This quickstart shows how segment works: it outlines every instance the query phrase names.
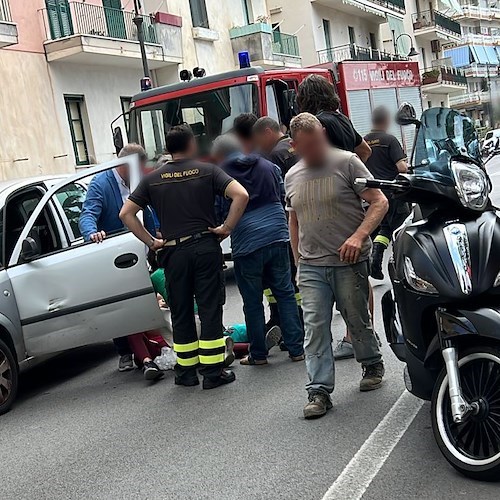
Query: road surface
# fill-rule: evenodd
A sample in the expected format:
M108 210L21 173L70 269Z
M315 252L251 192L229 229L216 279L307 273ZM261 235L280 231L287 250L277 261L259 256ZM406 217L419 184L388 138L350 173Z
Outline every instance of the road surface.
M172 371L156 385L147 384L138 371L122 374L117 372L117 360L111 345L95 346L68 353L22 376L19 399L11 412L0 418L0 500L119 499L136 497L154 499L312 499L326 498L376 500L477 498L483 500L499 498L500 486L470 481L456 473L441 456L432 434L428 405L404 397L403 367L384 343L386 377L383 389L369 393L359 393L360 368L353 359L337 363L337 385L334 397L334 410L318 421L304 421L301 410L306 401L304 364L290 362L284 353L274 352L266 367L245 367L235 364L237 380L234 384L212 391L174 387ZM242 322L241 303L232 272L228 271L226 324ZM500 159L489 167L495 187L492 200L500 207ZM390 284L384 282L374 287L377 301ZM342 337L343 327L337 316L334 323L334 336ZM374 321L378 331L383 332L379 308Z

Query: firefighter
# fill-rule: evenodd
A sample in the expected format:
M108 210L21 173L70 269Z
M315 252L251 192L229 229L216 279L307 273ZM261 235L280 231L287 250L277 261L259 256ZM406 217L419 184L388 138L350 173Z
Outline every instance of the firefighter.
M229 236L244 212L248 201L248 194L242 186L219 168L214 165L196 161L197 148L194 134L188 125L171 127L166 136L166 146L173 159L144 178L125 204L120 214L122 221L134 234L152 250L159 251L158 257L160 266L164 268L171 308L173 328L174 348L178 357L175 369L175 381L176 385L193 386L199 384L197 368L203 377L203 389L210 389L233 382L235 378L234 373L224 368L225 341L223 337L222 309L224 301L223 260L219 241ZM137 212L149 205L154 209L160 220L161 239L151 237L137 217ZM214 206L216 194L232 199L230 210L224 223L216 228ZM201 335L199 341L196 330L193 297L196 298L201 325Z
M365 136L365 140L372 150L372 154L366 162L367 167L376 179L394 180L399 173L406 173L408 169L407 158L397 138L388 133L391 123L391 117L387 108L381 106L374 109L372 113L372 131ZM394 199L389 193L385 193L389 200L389 209L381 224L373 243L371 269L370 273L373 278L379 280L385 279L382 269L383 255L389 244L392 232L400 226L409 215L410 209L407 203Z

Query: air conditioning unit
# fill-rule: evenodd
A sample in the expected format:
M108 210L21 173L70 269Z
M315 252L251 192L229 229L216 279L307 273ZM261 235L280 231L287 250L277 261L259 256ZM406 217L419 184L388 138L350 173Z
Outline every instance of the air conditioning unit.
M436 39L431 41L431 50L432 52L437 54L438 53L441 51L441 41Z

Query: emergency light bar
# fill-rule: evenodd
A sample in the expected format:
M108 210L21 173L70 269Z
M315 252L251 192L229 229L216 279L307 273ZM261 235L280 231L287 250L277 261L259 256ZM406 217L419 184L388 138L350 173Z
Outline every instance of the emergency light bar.
M238 57L240 68L241 69L249 68L251 67L251 63L249 53L248 51L243 51L238 53Z

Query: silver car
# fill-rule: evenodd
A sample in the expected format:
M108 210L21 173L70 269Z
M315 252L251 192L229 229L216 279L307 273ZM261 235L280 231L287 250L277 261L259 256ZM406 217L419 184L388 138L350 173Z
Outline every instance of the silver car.
M85 182L90 176L125 163L129 164L131 189L137 185L139 178L139 166L136 156L108 163L69 177L32 179L0 183L1 256L0 277L0 415L8 410L16 397L19 373L42 357L73 348L160 327L164 324L148 274L145 246L129 232L123 231L111 235L101 244L85 243L77 226L86 191Z

